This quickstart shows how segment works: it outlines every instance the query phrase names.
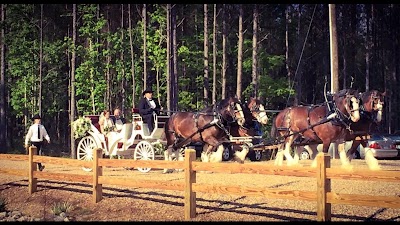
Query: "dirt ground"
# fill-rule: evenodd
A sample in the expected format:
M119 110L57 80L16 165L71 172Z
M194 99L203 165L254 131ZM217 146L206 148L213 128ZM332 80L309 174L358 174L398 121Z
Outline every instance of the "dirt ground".
M0 174L0 197L6 199L8 210L20 210L23 214L45 219L50 217L52 206L58 202L67 202L71 207L67 214L71 221L184 221L184 191L170 191L129 187L119 187L115 185L103 185L103 199L97 203L92 203L91 184L39 179L38 191L29 196L27 177L19 177ZM196 193L196 217L191 221L317 221L316 202L307 201L227 195L223 195L211 193ZM316 190L316 180L312 178L251 174L199 173L197 177L197 183L232 185L266 188L276 188L292 190ZM400 209L345 205L332 205L332 221L400 221ZM332 180L332 191L339 193L350 193L372 195L400 196L400 184L391 182ZM151 180L184 181L184 172L176 172L169 174L162 174L162 170L152 170L147 173L121 168L104 168L104 175ZM81 174L88 174L79 168L47 164L45 171ZM27 163L19 161L0 160L0 168L27 169ZM400 172L400 160L379 160L380 164L384 170L395 170ZM352 164L357 168L367 168L364 160L353 160ZM332 167L339 167L339 159L331 159ZM307 166L311 165L311 160L301 160L301 166ZM244 163L260 163L273 164L273 161L253 162L247 161Z

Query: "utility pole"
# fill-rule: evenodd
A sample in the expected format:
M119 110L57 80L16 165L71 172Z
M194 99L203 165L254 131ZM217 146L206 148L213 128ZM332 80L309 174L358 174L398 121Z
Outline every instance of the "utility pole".
M330 46L331 66L331 93L336 93L339 91L338 70L338 57L337 38L336 19L336 15L335 4L329 4L329 20L330 40Z

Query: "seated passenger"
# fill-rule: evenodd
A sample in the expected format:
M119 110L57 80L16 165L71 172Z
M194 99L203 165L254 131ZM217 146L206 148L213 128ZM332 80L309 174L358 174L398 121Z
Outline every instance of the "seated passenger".
M108 110L104 110L102 114L102 116L100 116L99 122L100 128L100 132L107 136L107 134L111 131L115 131L115 126L112 119L110 117L110 111Z
M127 123L126 122L125 118L121 117L121 110L118 108L117 107L114 111L114 117L112 119L114 123L116 129L114 129L118 132L120 132L122 130L123 124Z

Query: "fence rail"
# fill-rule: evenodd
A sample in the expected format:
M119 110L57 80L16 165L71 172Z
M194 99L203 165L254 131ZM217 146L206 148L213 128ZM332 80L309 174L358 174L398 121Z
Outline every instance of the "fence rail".
M196 216L196 192L217 193L231 195L258 196L294 200L317 201L317 221L331 221L331 204L344 204L377 207L400 208L400 196L377 196L335 193L331 191L331 179L362 180L400 183L400 171L373 171L357 170L349 171L338 168L330 169L330 156L323 153L317 154L317 168L298 168L251 164L239 164L196 162L196 153L194 149L185 149L185 161L144 160L122 159L101 159L103 150L99 148L94 151L94 160L90 162L73 159L44 156L37 155L37 148L32 145L29 149L29 155L0 154L0 159L24 161L28 162L28 170L0 169L0 173L28 177L28 190L31 195L37 190L37 179L44 179L92 183L93 202L97 203L102 200L102 185L116 185L134 187L184 191L184 216L186 221ZM267 188L263 189L251 187L208 184L196 184L196 171L209 171L225 173L259 174L316 178L317 182L317 191L304 191L273 188ZM184 182L120 178L103 175L103 166L119 167L184 169ZM86 175L35 171L38 162L62 165L89 167L93 168L92 175Z

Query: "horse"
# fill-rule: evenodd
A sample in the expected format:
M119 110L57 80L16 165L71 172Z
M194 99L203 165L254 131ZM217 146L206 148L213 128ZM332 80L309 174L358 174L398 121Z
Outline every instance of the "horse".
M193 142L200 142L204 144L202 155L202 161L209 162L222 162L222 157L223 147L220 143L229 141L228 136L229 134L227 128L230 124L235 123L242 125L246 122L240 102L237 98L229 97L196 113L192 112L174 112L166 122L164 127L166 142L166 149L164 153L165 160L171 161L173 153L179 159L179 149L180 149ZM171 170L164 169L163 174L168 172ZM217 146L218 146L218 150L216 151Z
M294 142L298 137L302 136L304 143L315 141L323 144L323 152L327 154L329 146L332 142L343 143L350 121L356 122L360 119L359 108L359 95L358 91L350 89L344 89L336 93L332 97L332 101L313 106L295 106L286 108L277 114L273 122L271 130L271 137L284 139L282 143L278 144L279 148L275 161L275 165L282 165L283 157L285 155L288 166L298 164L299 159L298 155L293 158L290 154L290 150ZM312 167L316 167L316 161L314 160ZM343 167L346 165L343 163Z
M229 132L232 137L253 137L257 135L257 129L256 127L258 122L261 125L267 125L268 121L268 117L266 113L265 108L261 101L257 98L251 96L248 100L241 104L245 118L245 122L242 126L237 123L233 123L229 128ZM237 151L240 148L236 145L232 145L232 150L235 150L235 156L234 160L243 163L243 161L249 151L249 148L243 148L241 152ZM257 140L253 139L253 145Z
M370 90L360 94L360 120L354 123L350 123L350 130L346 129L346 134L345 141L353 141L351 146L346 154L343 144L339 144L338 151L343 164L347 166L345 167L351 168L350 162L353 158L355 152L357 148L360 144L365 148L367 144L367 139L363 138L370 133L374 126L381 122L383 113L384 97L386 96L386 92L380 92L377 90ZM365 160L370 170L380 170L380 167L376 158L372 154L372 152L368 151L365 154ZM312 155L315 156L317 152L317 145L311 145L309 146L313 153ZM357 137L361 138L356 140Z

